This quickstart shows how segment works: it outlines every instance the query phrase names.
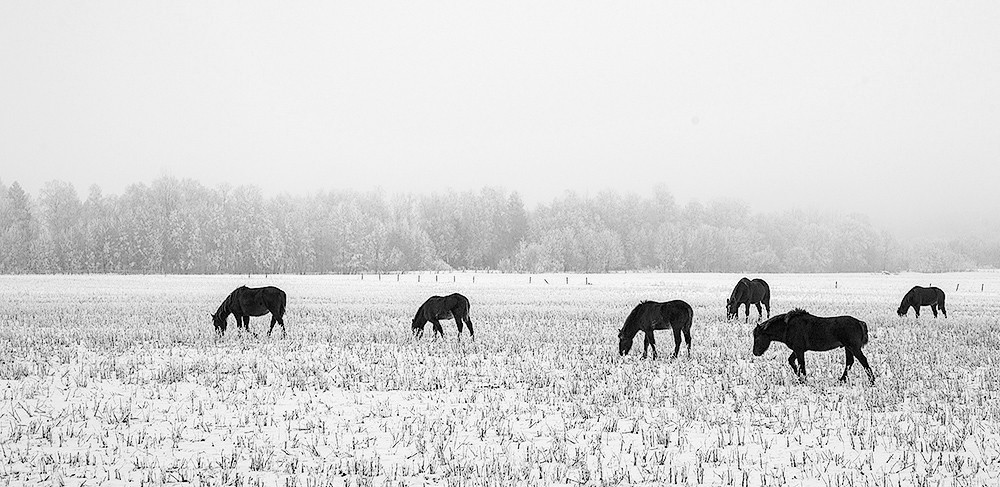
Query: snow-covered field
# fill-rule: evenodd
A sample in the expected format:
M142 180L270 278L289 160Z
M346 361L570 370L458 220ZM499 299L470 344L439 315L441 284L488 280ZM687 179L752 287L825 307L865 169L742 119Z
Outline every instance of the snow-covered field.
M998 485L1000 470L1000 272L933 275L768 275L774 314L800 306L818 315L851 314L870 323L872 340L865 350L878 378L873 388L856 365L847 384L837 383L844 359L843 352L806 353L810 380L803 385L791 374L784 345L776 344L761 358L750 356L752 322L725 322L724 301L740 276L660 274L595 275L563 277L479 274L388 276L156 276L0 276L0 485L51 485L529 485ZM638 360L639 337L629 358L617 357L617 332L629 310L642 299L688 301L695 309L692 356L670 361L671 335L660 331L658 360ZM277 284L288 293L287 338L263 336L267 318L253 318L251 328L261 336L237 336L232 322L226 337L216 341L209 316L233 287ZM446 341L412 340L408 324L417 306L429 295L458 291L470 297L477 340L456 340L454 322L444 322ZM949 319L933 318L927 307L919 320L895 316L900 297L914 284L940 286L948 295Z

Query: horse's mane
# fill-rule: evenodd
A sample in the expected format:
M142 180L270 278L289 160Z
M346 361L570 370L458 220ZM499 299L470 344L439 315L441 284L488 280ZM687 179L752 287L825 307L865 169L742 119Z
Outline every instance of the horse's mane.
M795 308L785 314L785 320L786 324L791 318L798 316L808 316L809 314L807 311L801 308Z
M730 300L734 300L737 298L737 294L741 287L746 287L749 292L749 286L751 281L746 277L742 277L738 282L731 293Z
M623 337L625 332L633 322L639 319L642 310L645 305L652 302L648 300L643 300L632 310L626 319L623 326L619 332L619 338Z

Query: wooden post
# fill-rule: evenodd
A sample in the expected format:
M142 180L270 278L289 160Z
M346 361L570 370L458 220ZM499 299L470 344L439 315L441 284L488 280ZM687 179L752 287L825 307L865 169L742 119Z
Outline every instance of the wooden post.
M476 278L476 277L474 274L472 277L472 282L474 285Z
M960 284L956 284L956 293L959 289Z
M585 277L585 285L589 285L589 278L587 277Z
M532 280L532 276L529 276L529 284L531 284Z
M435 282L438 282L438 276L439 275L435 274Z
M839 286L839 285L838 281L835 281L835 288L836 290Z
M398 272L397 274L397 281L398 283L400 279L400 275Z
M565 279L566 281L567 286L569 283L569 278L568 275Z
M418 277L417 281L419 284L421 277L418 273Z
M380 281L381 281L381 273L378 273L378 275L377 280Z
M456 282L456 276L453 275L453 283Z
M362 272L361 277L362 282L364 279L364 275Z

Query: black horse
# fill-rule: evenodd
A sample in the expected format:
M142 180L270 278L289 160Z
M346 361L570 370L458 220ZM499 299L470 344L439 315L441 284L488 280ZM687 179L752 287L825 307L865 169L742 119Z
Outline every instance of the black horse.
M414 336L420 338L423 334L424 327L428 321L432 323L434 332L444 338L444 333L439 321L452 319L456 322L460 339L464 323L468 328L470 337L474 339L474 332L473 325L469 317L470 303L466 297L457 292L447 296L433 296L429 298L418 308L411 325Z
M787 361L804 382L807 374L804 359L804 351L826 351L841 347L845 347L846 357L846 365L840 381L845 381L856 357L866 370L872 384L874 384L874 375L862 350L863 346L869 342L868 326L865 322L849 316L827 317L816 317L801 309L795 309L787 313L773 317L758 325L753 332L753 355L760 356L768 349L771 341L783 342L793 351Z
M940 289L936 287L927 287L915 286L905 294L897 311L898 315L902 317L906 315L910 307L914 308L915 315L919 318L921 306L930 306L933 316L937 317L939 309L947 319L947 312L945 308L945 293Z
M745 306L746 322L749 320L750 305L754 304L758 311L758 321L763 317L761 306L762 302L767 311L768 318L770 318L770 292L768 284L763 279L755 279L751 280L745 277L737 283L732 292L731 297L726 301L727 319L738 319L738 309L741 304Z
M271 323L268 332L269 337L276 323L281 324L283 336L287 336L283 320L286 304L286 296L285 292L276 287L249 288L245 286L241 286L233 291L222 303L212 317L216 332L221 336L227 329L227 319L230 314L235 315L238 330L242 328L249 332L249 320L251 316L261 316L271 312Z
M634 336L640 331L645 332L643 358L647 358L647 350L652 347L654 360L657 356L655 344L654 330L664 330L669 328L673 330L675 345L673 358L677 357L680 349L682 333L687 344L688 357L690 356L691 338L690 331L693 318L693 309L688 303L678 300L664 302L643 301L634 308L626 319L623 327L619 332L619 355L626 355L631 348Z

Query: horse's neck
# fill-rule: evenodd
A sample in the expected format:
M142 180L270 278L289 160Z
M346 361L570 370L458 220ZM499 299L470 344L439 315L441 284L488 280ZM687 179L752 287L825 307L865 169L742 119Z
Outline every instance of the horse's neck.
M789 325L782 320L778 321L780 322L771 325L770 333L772 341L779 341L783 343L788 344L787 338Z
M224 319L228 317L231 313L230 309L229 311L230 298L226 298L217 310L216 314L219 318Z

